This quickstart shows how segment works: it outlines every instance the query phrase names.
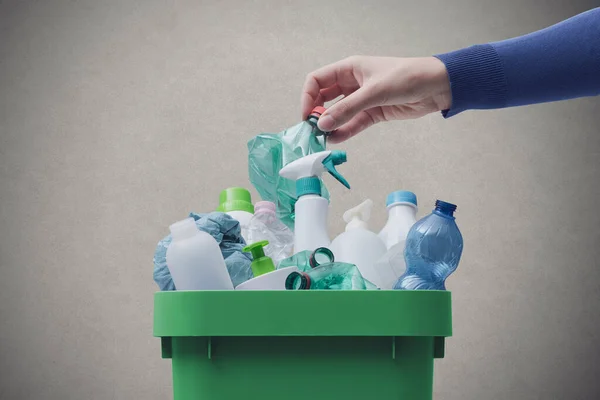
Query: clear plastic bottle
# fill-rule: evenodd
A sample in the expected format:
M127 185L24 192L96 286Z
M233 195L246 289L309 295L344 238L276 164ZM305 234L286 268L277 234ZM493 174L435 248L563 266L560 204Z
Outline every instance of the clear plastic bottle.
M167 265L174 283L177 290L233 290L233 284L230 277L218 243L211 235L198 229L193 218L188 218L170 225L172 240L167 249L166 257Z
M294 243L294 233L282 222L278 218L276 214L276 207L274 203L266 201L261 201L254 204L254 215L250 221L248 227L248 243L251 244L266 240L270 243L264 249L266 256L271 257L276 264L291 255Z
M294 272L289 275L286 281L286 289L291 290L367 290L366 283L356 265L339 262L334 262L322 265L305 272Z
M454 213L457 207L453 204L438 200L433 212L420 220L411 228L406 241L405 254L406 270L394 286L394 289L415 290L445 290L445 280L451 273L455 271L459 263L463 248L463 239L455 220Z

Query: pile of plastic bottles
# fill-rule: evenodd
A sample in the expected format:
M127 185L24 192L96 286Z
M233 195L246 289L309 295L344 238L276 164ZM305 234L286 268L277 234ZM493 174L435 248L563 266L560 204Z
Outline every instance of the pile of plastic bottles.
M321 175L325 171L349 189L349 183L335 168L347 161L346 152L324 150L324 133L316 129L316 121L324 109L318 107L307 120L276 135L260 134L249 143L250 180L264 199L252 206L250 192L242 188L230 188L222 191L217 211L236 221L244 252L251 256L251 263L232 268L226 263L218 241L214 236L198 228L195 219L189 218L172 224L166 252L166 265L176 290L234 290L269 290L375 290L379 289L424 290L445 290L445 280L458 267L463 247L463 240L455 220L456 205L437 200L432 213L417 221L417 196L409 191L396 191L388 195L386 203L388 215L387 223L378 234L370 230L368 224L374 203L369 199L344 213L345 231L331 240L326 226L330 202ZM291 196L290 181L295 185L295 193Z

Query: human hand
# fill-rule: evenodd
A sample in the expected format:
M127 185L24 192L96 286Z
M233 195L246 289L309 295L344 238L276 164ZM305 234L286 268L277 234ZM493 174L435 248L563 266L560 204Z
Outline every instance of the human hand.
M305 120L315 106L321 106L343 94L343 98L328 108L318 121L319 129L331 133L329 140L334 143L345 141L378 122L386 121L418 118L433 112L449 109L451 105L451 93L448 75L444 64L435 57L409 58L353 56L318 69L307 76L302 93L302 118Z

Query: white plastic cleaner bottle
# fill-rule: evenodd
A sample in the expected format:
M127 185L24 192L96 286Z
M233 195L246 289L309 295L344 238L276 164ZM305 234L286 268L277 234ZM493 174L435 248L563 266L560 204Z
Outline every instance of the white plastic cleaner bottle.
M379 234L379 236L389 250L395 245L401 242L405 242L410 228L416 223L417 203L417 197L413 192L407 191L398 191L388 194L386 204L388 212L388 219L384 227Z
M167 265L175 285L176 290L233 290L233 285L219 246L216 240L209 234L198 229L193 218L188 218L170 225L172 240L167 250L166 257Z
M380 287L379 274L374 268L375 263L386 253L386 249L385 245L378 235L368 229L368 223L373 205L373 201L368 199L359 205L345 212L343 216L344 221L347 223L345 231L335 238L331 244L330 249L334 254L336 261L344 262L356 265L364 278Z
M334 167L347 161L346 153L342 151L324 151L322 152L314 153L296 160L282 168L279 173L282 177L296 181L296 192L298 199L295 205L294 242L294 254L306 250L313 251L320 247L328 247L330 243L327 227L327 221L329 201L321 196L321 183L319 179L323 172L327 171L348 189L350 186L344 177Z
M219 199L219 206L216 211L225 213L229 215L240 223L241 234L245 241L248 242L248 230L250 222L254 214L254 207L251 201L251 195L249 191L243 188L237 187L224 189L220 194Z

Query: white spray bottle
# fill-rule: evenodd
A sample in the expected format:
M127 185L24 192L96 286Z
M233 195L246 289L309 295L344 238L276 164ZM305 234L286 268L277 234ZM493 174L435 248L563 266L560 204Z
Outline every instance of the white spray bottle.
M330 243L327 227L327 220L329 201L321 196L321 185L320 178L323 172L327 171L348 189L350 186L344 177L334 167L347 161L346 153L342 151L323 151L300 158L282 168L279 173L282 177L296 181L296 194L299 200L295 203L294 244L294 254L306 250L313 251L320 247L328 247Z
M380 287L380 277L377 271L374 267L375 263L386 253L386 247L384 242L380 239L378 235L368 229L368 223L373 205L373 200L367 199L366 201L344 213L343 218L347 225L345 231L335 238L331 244L330 250L334 253L336 261L344 262L356 265L365 279Z

